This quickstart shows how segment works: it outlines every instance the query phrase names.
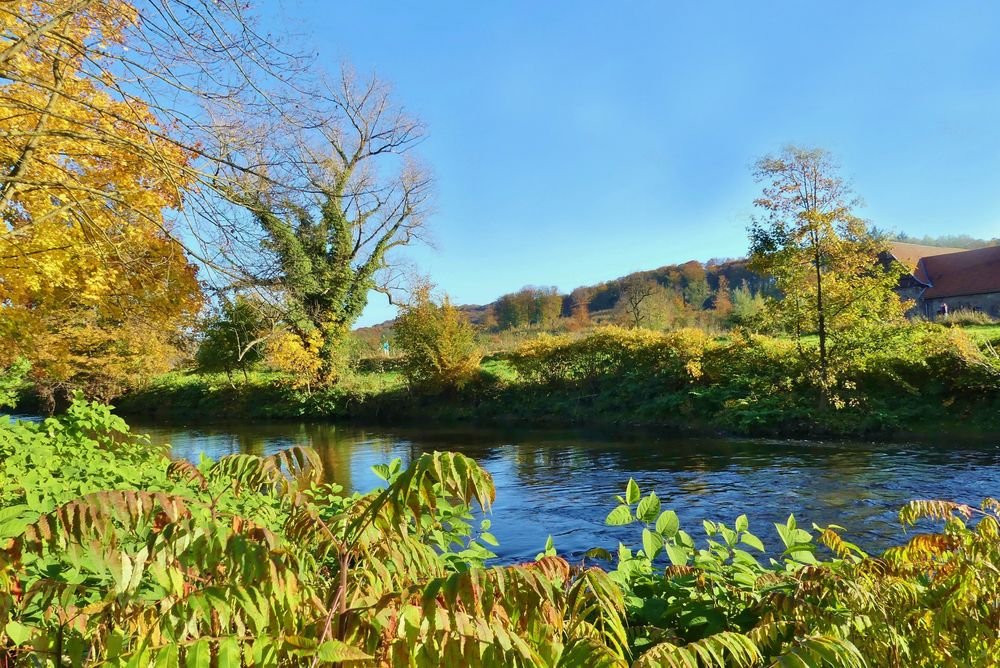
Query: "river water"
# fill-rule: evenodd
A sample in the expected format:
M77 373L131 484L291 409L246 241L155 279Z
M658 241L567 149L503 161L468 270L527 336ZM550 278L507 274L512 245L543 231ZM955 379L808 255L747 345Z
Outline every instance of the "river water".
M267 454L292 445L311 445L320 452L328 478L352 490L367 491L380 485L370 466L399 457L405 462L427 450L455 450L474 458L493 475L497 490L491 529L501 543L495 550L503 562L532 559L551 535L560 554L576 558L592 547L616 548L620 540L633 547L640 543L640 527L606 527L603 521L631 476L645 493L655 489L665 508L677 510L684 528L697 538L702 536L701 519L715 519L731 524L738 514L748 513L751 528L771 549L778 545L772 522L783 521L793 511L800 526L839 524L847 527L847 536L869 550L905 538L895 514L905 501L916 498L941 498L977 504L986 496L1000 496L1000 439L976 443L860 443L683 437L660 431L613 432L467 428L417 429L281 422L212 426L133 424L134 431L149 433L154 442L172 444L174 456L196 459L202 451L215 458L232 453Z

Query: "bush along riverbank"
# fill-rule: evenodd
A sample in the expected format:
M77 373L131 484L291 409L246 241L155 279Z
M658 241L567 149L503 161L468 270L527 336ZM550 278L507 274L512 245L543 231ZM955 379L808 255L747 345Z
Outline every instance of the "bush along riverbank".
M655 494L628 480L617 499L609 499L608 525L634 527L628 543L591 549L586 565L570 565L550 541L530 563L493 567L488 514L498 492L489 473L460 453L437 452L373 467L385 484L372 492L349 494L325 481L317 453L298 447L265 457L240 453L195 464L170 459L103 406L76 400L64 416L37 423L0 418L0 665L259 666L518 666L640 668L657 666L850 668L883 667L993 666L1000 660L1000 503L989 498L978 507L943 501L913 501L900 510L901 524L922 529L905 543L870 556L851 543L844 530L787 520L765 530L776 550L766 555L760 531L740 509L689 534Z
M307 392L279 376L257 373L231 384L224 376L175 372L116 401L122 414L169 420L280 419L344 419L404 422L418 420L623 425L661 425L690 430L773 436L879 436L932 430L994 432L1000 430L1000 361L989 341L977 341L960 329L925 324L908 325L862 355L835 357L834 384L820 388L811 349L788 340L738 331L718 340L695 328L662 333L638 329L600 328L584 336L541 336L510 352L485 360L477 374L462 384L444 387L409 382L389 364L348 377L332 388Z

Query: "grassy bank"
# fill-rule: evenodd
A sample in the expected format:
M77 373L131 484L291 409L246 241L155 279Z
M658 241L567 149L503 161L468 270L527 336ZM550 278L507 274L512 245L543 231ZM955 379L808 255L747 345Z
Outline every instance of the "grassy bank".
M460 421L624 425L660 425L689 430L776 436L881 436L930 430L996 432L1000 426L1000 361L990 349L992 338L986 333L924 325L902 332L865 355L839 360L835 384L823 394L817 385L810 350L800 351L789 340L742 333L715 339L696 329L666 333L606 328L581 336L543 336L485 360L477 377L460 388L433 392L411 384L389 363L371 364L350 374L332 388L309 392L294 388L290 378L258 372L231 382L223 375L172 373L116 402L122 413L174 420L262 419L289 418L440 422Z

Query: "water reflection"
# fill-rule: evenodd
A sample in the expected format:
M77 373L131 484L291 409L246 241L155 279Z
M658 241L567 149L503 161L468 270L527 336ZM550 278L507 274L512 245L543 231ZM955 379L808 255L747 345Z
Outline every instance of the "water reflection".
M494 477L498 491L493 520L504 560L533 558L551 533L560 552L576 556L594 546L615 547L619 539L633 544L638 539L636 527L609 528L602 521L630 476L645 490L655 489L665 505L676 509L685 525L698 534L701 518L731 520L746 511L753 527L771 547L777 539L769 525L794 512L802 525L841 523L860 544L871 547L902 536L895 514L901 504L912 498L946 498L972 503L1000 494L1000 448L994 443L947 446L687 438L656 432L613 433L540 430L366 428L319 423L265 423L261 424L192 427L136 425L136 430L148 432L156 443L172 443L175 456L196 459L202 451L213 457L240 452L267 454L295 444L310 444L319 451L330 479L350 489L369 490L380 483L369 467L396 457L408 461L426 450L457 450L478 460Z

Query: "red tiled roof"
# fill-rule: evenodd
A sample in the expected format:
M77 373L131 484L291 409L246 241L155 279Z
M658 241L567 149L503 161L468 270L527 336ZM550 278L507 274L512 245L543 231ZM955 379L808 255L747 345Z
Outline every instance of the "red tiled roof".
M931 286L923 294L923 298L938 298L987 293L1000 292L1000 246L990 247L923 257L915 273L916 277Z
M892 256L907 267L912 271L917 267L920 259L926 257L944 254L961 252L964 250L959 248L940 247L894 241L889 243L890 249Z

